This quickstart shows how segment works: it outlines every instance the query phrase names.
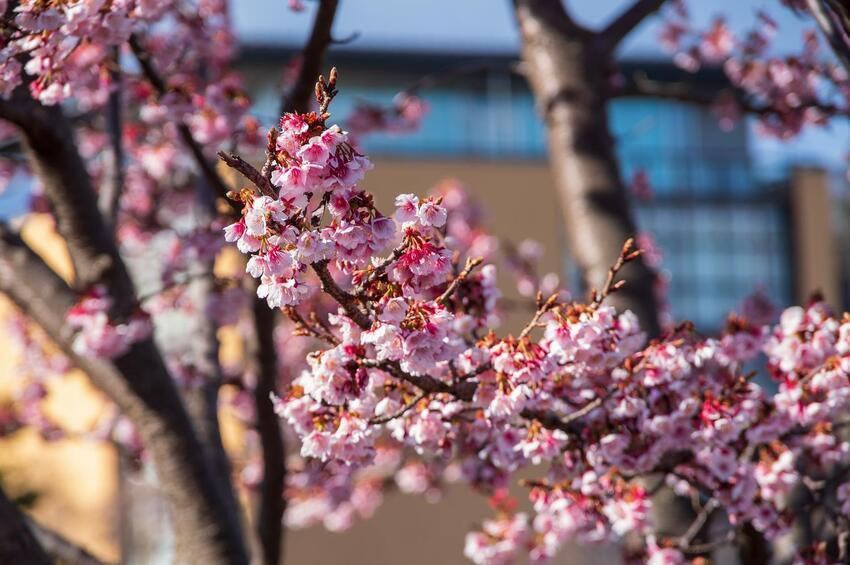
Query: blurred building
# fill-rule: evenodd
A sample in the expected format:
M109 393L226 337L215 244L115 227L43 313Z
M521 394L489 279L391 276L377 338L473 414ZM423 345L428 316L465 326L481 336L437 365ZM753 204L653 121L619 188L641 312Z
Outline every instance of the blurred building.
M780 306L803 300L814 290L819 290L836 306L841 306L839 267L828 220L831 212L827 179L813 170L792 175L777 167L758 171L751 156L750 129L745 121L725 131L712 110L666 100L634 98L613 100L609 117L626 182L645 170L653 197L635 202L639 229L651 233L663 255L662 267L669 277L669 297L674 319L689 319L708 332L718 329L726 314L757 288ZM455 177L467 186L490 210L493 232L517 240L532 236L547 247L549 266L569 275L570 269L546 157L545 132L524 79L512 72L517 60L512 56L385 51L332 50L327 63L339 67L341 92L332 107L334 120L343 122L359 101L388 106L397 93L416 84L431 109L417 131L364 136L362 144L378 166L367 176L366 187L381 197L403 191L421 193L442 177ZM239 61L261 117L273 121L280 102L282 65L297 53L277 46L246 45ZM650 79L686 81L699 91L716 90L726 85L719 69L687 74L668 63L625 61L618 70L622 76L644 75Z

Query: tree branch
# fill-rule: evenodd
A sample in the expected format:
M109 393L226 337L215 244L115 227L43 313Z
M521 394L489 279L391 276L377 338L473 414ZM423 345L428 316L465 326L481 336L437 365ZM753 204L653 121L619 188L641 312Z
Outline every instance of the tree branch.
M43 184L46 195L53 206L59 231L67 243L75 274L75 286L81 290L100 283L108 286L115 299L113 315L121 320L129 315L135 306L133 287L125 267L118 255L118 250L111 232L103 221L97 206L97 198L84 164L77 150L71 125L58 106L43 106L29 96L25 85L15 90L10 101L0 101L0 117L8 120L19 128L27 159L33 172Z
M356 297L346 292L338 286L329 271L327 265L327 261L319 261L312 264L313 269L316 273L321 282L322 290L328 294L338 302L343 308L347 316L351 318L361 329L368 329L372 326L372 321L367 314L357 304Z
M123 189L125 168L123 143L122 110L123 75L120 66L120 48L113 48L114 55L112 61L114 67L110 72L110 92L105 115L107 133L109 138L110 148L108 155L104 181L99 196L99 203L101 211L114 231L116 225L120 199Z
M338 0L320 0L309 38L302 51L301 65L295 82L287 95L282 98L279 115L289 112L299 112L304 113L309 111L316 79L319 76L327 48L333 41L331 32L338 5Z
M231 206L235 212L239 212L239 205L227 199L227 194L230 189L218 173L213 163L208 159L199 143L195 140L190 128L181 120L177 125L178 133L182 141L193 157L207 183L217 196L225 199ZM161 97L167 92L167 85L154 67L149 54L141 44L138 37L134 35L128 41L130 47L138 61L144 75Z
M630 34L636 28L649 16L656 12L664 4L666 0L635 0L631 5L621 13L602 30L598 35L600 46L609 52L613 52L622 40Z
M277 565L284 550L284 530L282 522L287 503L284 494L286 478L286 450L279 418L274 411L270 396L276 386L278 362L274 341L275 312L270 309L264 301L255 295L253 305L254 323L257 345L255 356L257 368L257 384L254 391L254 400L263 454L263 477L257 514L257 530L263 553L263 562L267 565ZM339 0L320 0L309 38L302 51L302 60L297 79L289 93L281 99L280 115L289 112L305 112L309 110L316 78L320 72L327 48L333 41L331 31ZM275 195L276 191L269 181L270 161L260 172L240 159L232 160L220 154L221 158L255 184L262 194ZM274 139L270 131L269 147L272 152ZM329 273L325 270L329 282L334 283Z
M220 151L217 156L228 166L241 174L258 188L263 195L274 198L277 196L277 192L268 178L264 176L255 168L246 161L236 154Z
M619 167L608 122L608 110L603 93L609 81L608 70L614 65L610 55L594 45L594 37L568 28L559 2L514 0L517 21L522 41L522 55L525 74L546 124L550 162L559 199L570 252L580 270L587 288L601 288L623 243L638 232ZM643 260L635 260L623 271L626 287L611 298L611 305L621 311L630 310L639 318L641 326L651 338L660 333L657 302L654 290L655 274Z
M262 448L263 466L263 474L256 516L256 527L262 549L264 565L276 565L280 562L283 551L284 535L282 520L286 507L284 492L286 473L286 460L285 445L279 416L275 413L270 394L276 391L278 361L274 341L274 329L277 312L269 308L265 301L255 297L253 303L254 329L256 344L255 353L257 381L254 390L254 401L256 412L256 422Z
M778 108L764 104L758 104L746 99L744 93L738 90L729 88L710 93L694 90L691 84L680 82L662 82L639 76L635 76L628 84L609 93L609 98L649 97L680 102L710 108L722 100L724 96L730 98L742 112L758 116L777 115L783 113ZM805 101L793 110L815 109L826 115L837 116L848 116L848 109L831 104L814 101Z
M846 25L846 13L838 14L833 12L834 3L822 0L806 0L806 4L810 13L847 73L850 74L850 46L847 39L850 30L838 26L839 22Z

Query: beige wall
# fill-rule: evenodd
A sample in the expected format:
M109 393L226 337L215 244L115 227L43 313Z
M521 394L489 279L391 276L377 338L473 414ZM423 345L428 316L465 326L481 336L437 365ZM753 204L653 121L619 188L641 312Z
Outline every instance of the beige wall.
M841 307L840 274L840 258L837 253L832 226L832 207L828 174L824 170L815 168L798 168L792 172L790 192L790 202L794 255L793 259L795 299L798 303L803 303L815 292L820 292L828 303L835 308Z

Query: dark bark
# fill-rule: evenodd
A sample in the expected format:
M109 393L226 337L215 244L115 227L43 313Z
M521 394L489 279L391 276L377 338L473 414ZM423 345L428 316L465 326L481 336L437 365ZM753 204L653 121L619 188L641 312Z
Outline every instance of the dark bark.
M277 313L269 308L265 301L254 296L252 311L254 317L255 343L254 357L257 382L254 391L257 430L261 441L263 461L263 475L256 512L256 529L262 552L263 564L276 565L282 561L285 549L285 530L283 526L283 519L287 503L284 493L286 477L286 447L280 420L274 411L270 396L275 390L277 380L278 360L274 342L274 330ZM316 81L321 71L327 49L333 41L331 32L339 0L320 0L309 38L302 51L301 67L295 83L288 93L281 99L280 113L309 111ZM251 168L244 168L239 170L255 182L261 190L271 190L264 177Z
M759 532L750 524L746 524L742 528L737 547L740 563L748 565L765 565L771 562L772 554L770 545L765 539L763 535Z
M806 6L837 58L848 74L850 74L850 43L848 43L848 34L850 34L850 9L845 2L843 3L833 0L806 0Z
M550 159L560 200L571 253L583 273L587 287L600 289L624 242L637 232L625 186L621 177L608 124L606 103L607 77L612 64L609 54L594 48L595 35L575 25L566 13L559 0L514 0L523 46L522 54L527 77L547 126ZM626 286L607 300L620 310L629 309L637 315L644 329L652 336L659 334L657 305L653 290L654 275L641 259L633 262L621 272Z
M152 338L136 344L113 363L125 382L119 388L114 381L100 378L80 365L138 427L151 453L172 513L179 554L182 558L204 555L210 563L243 563L247 561L247 552L242 537L238 509L227 475L217 472L203 440L207 435L199 437L161 356ZM0 115L20 128L31 169L41 182L56 216L58 230L65 240L75 269L76 286L83 289L98 283L105 285L114 302L110 317L120 321L130 316L138 305L132 280L120 255L111 229L99 211L95 192L75 144L72 128L59 107L46 107L33 100L24 88L17 88L12 101L0 103ZM54 339L65 338L59 344L67 349L69 336L64 328L64 314L76 298L68 288L58 296L31 293L12 297L19 306L39 300L63 300L35 319ZM47 279L53 271L42 269L37 279L19 275L18 283ZM93 369L97 366L89 360L77 359ZM9 293L14 293L15 280L9 279ZM25 260L26 253L18 252L18 260ZM57 291L64 283L54 280ZM30 254L29 263L38 258ZM15 246L6 245L10 253Z
M116 226L120 200L125 180L125 164L124 160L122 111L123 105L123 74L120 67L120 48L113 48L113 63L114 67L110 72L110 92L105 114L106 129L109 139L109 149L105 165L105 176L99 196L99 206L103 215L114 231Z
M26 518L13 502L7 498L4 492L0 488L0 562L12 564L43 565L52 565L53 561L41 546L28 526Z
M331 31L338 5L338 0L320 0L310 35L302 51L302 60L297 79L290 91L281 101L280 114L291 112L309 112L313 95L315 83L322 70L322 65L326 50L333 41Z
M598 35L598 40L597 45L608 52L613 52L620 42L640 25L646 18L656 12L667 0L636 0L618 16L603 30Z
M57 106L44 106L31 99L24 86L14 92L12 101L0 101L0 117L10 121L20 129L25 153L33 173L41 182L55 214L58 229L66 242L75 272L75 287L85 289L99 283L107 286L115 300L113 315L118 319L126 318L135 307L133 287L126 269L118 254L118 250L111 232L104 221L97 206L97 198L83 162L77 150L71 125Z
M225 498L234 516L241 519L242 511L233 489L231 464L222 442L218 414L220 388L223 380L221 367L218 356L220 347L217 333L218 327L214 320L207 315L205 308L215 291L214 286L213 263L210 261L196 266L207 274L191 283L188 290L197 306L196 311L190 318L192 333L190 351L193 367L202 382L198 386L190 387L182 392L182 397L190 418L199 436L204 449L214 469L214 475L225 494Z
M282 520L286 507L284 492L286 472L286 457L284 439L281 427L280 419L274 410L270 396L275 390L277 378L277 357L274 341L274 331L276 312L270 309L264 300L255 297L253 307L255 339L255 370L257 378L254 394L257 430L261 441L263 461L263 474L256 515L256 527L263 554L263 564L268 565L275 565L280 562L284 551L284 541Z

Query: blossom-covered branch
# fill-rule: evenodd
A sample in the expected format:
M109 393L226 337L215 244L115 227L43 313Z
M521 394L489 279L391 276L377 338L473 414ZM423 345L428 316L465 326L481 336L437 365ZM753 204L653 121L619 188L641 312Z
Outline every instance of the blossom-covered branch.
M796 462L804 459L814 473L846 458L847 447L833 436L825 403L844 406L842 387L850 383L850 319L838 322L819 304L787 311L774 330L734 317L720 338L702 338L686 323L648 345L631 312L616 313L605 301L623 287L618 272L640 255L629 240L588 304L538 298L539 309L518 338L479 334L496 302L494 267L467 256L441 233L448 216L439 199L399 195L393 219L384 215L374 206L372 196L356 186L371 165L337 126L327 125L328 104L336 87L335 74L316 88L321 114L286 114L281 120L271 181L279 193L275 198L244 189L237 196L243 205L242 219L226 228L226 238L249 256L247 271L261 281L258 293L273 308L283 308L306 329L306 318L297 312L309 297L325 292L340 308L311 333L327 344L308 358L309 367L277 402L277 409L302 439L301 456L356 468L373 464L379 442L394 441L428 457L461 462L465 479L483 490L498 493L517 470L540 463L549 467L545 480L529 484L536 517L504 515L467 539L466 554L478 563L501 562L522 549L541 560L552 556L565 539L605 540L636 531L648 536L643 555L652 561L673 560L735 539L730 533L707 543L694 541L715 509L722 509L734 527L751 526L771 540L787 532L793 519L786 501L791 488L806 479ZM661 472L677 492L705 498L702 511L680 539L654 538L648 493L634 479ZM768 354L768 370L780 383L780 394L770 398L741 368L762 349ZM385 249L391 249L387 259L371 259ZM815 549L799 548L801 556Z

